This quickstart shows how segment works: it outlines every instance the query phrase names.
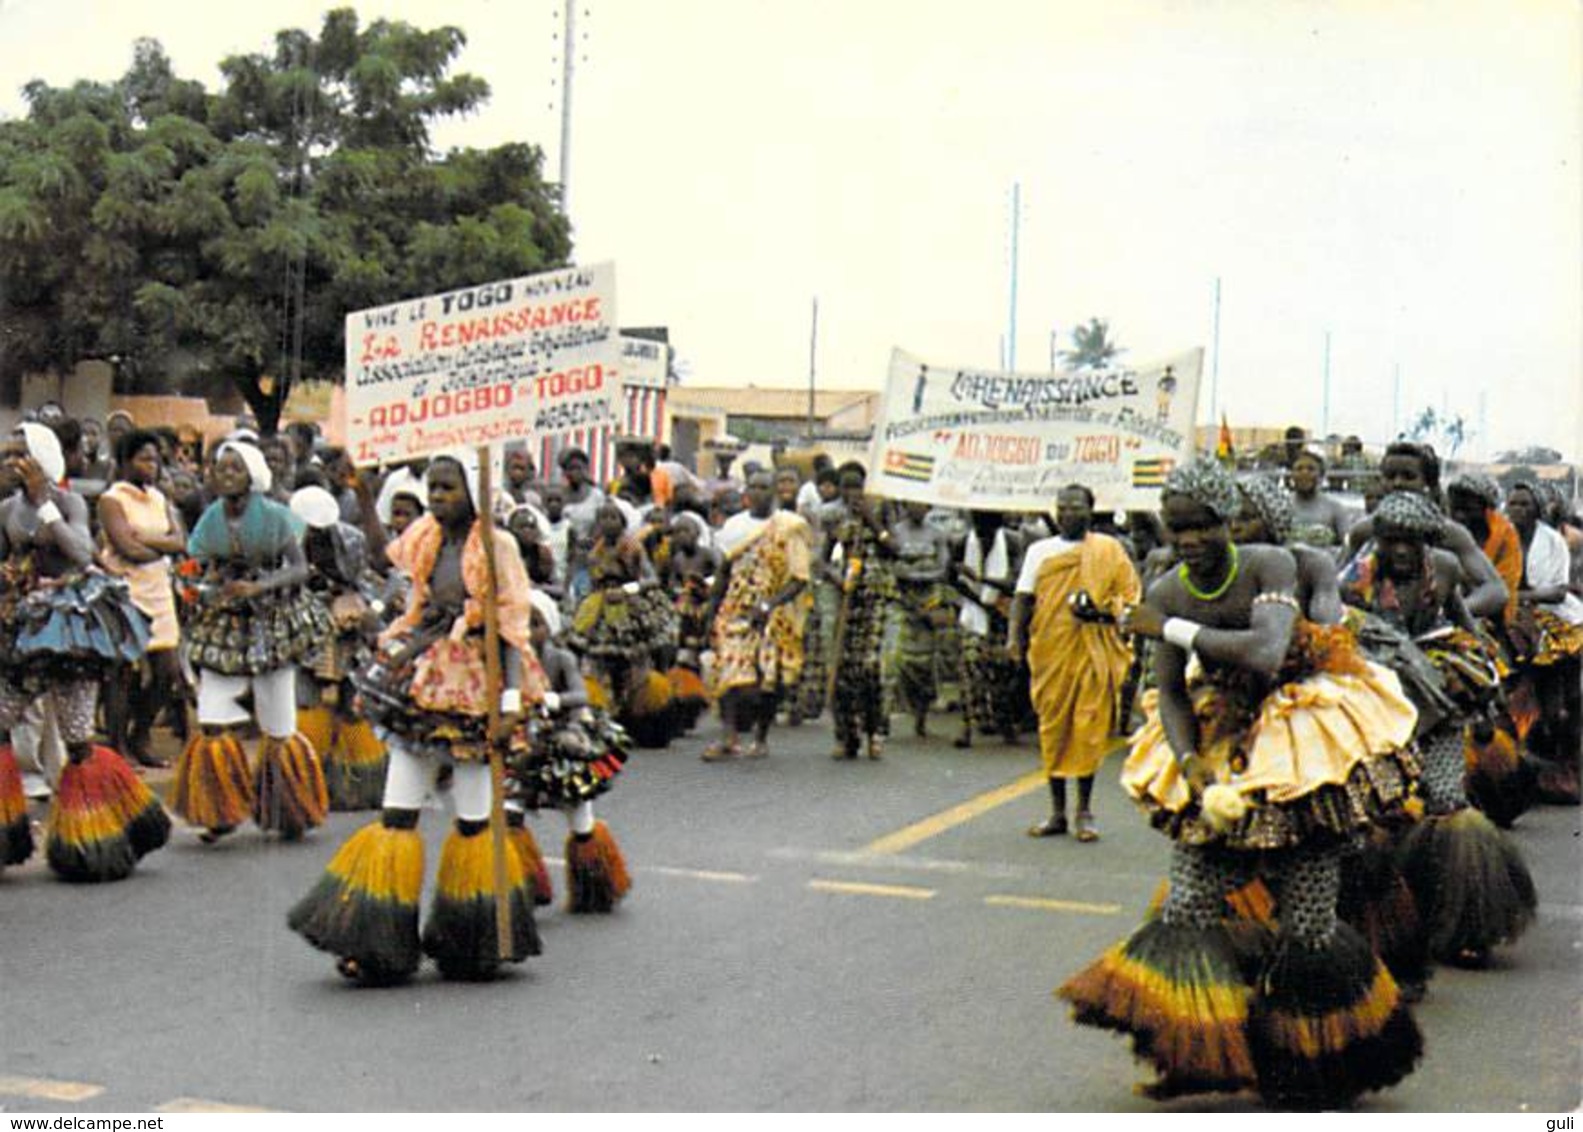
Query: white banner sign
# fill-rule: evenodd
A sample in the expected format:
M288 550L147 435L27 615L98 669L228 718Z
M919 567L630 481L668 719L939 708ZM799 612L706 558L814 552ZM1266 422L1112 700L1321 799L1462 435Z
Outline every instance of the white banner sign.
M621 421L620 342L616 330L614 263L604 263L494 282L353 313L346 320L346 443L356 465L404 460L455 447L473 447L517 440L536 442Z
M667 386L669 348L666 343L626 336L620 338L622 359L620 367L622 384L627 387L663 389Z
M1050 511L1062 486L1076 482L1093 490L1099 510L1157 508L1160 488L1172 467L1191 459L1203 350L1195 349L1153 364L1047 374L998 372L930 365L900 350L893 351L885 392L872 443L869 491L885 496L946 506L999 511Z

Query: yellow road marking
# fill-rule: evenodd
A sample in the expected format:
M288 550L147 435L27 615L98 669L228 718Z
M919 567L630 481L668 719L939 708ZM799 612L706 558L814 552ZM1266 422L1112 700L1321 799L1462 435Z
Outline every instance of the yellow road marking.
M152 1111L169 1114L229 1113L266 1113L278 1111L260 1107L237 1105L191 1097L179 1097L155 1107Z
M1005 785L975 797L872 842L865 848L865 852L873 854L897 854L958 825L964 824L988 811L1046 786L1047 778L1042 770L1035 770Z
M984 901L988 906L1009 907L1103 915L1111 915L1120 914L1121 905L1108 903L1100 904L1044 898L1037 898L1003 895L993 895L985 897Z
M932 899L936 894L935 890L915 887L859 883L814 879L809 881L810 888L820 891L848 894L884 896L918 900Z
M77 1102L93 1098L104 1092L104 1087L93 1084L36 1078L8 1076L0 1076L0 1094L64 1102Z

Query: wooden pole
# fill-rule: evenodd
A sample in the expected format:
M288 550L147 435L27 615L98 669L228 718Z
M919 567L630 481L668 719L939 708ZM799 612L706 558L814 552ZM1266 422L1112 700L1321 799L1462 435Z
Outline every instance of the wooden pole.
M492 509L492 468L489 447L483 446L477 449L479 465L479 498L475 503L487 570L488 590L482 597L484 609L486 697L488 709L488 753L491 783L490 831L493 855L498 957L503 961L510 959L513 943L506 861L507 844L504 808L504 773L503 752L494 738L501 717L500 706L502 679L497 599L498 575L494 536L495 532Z

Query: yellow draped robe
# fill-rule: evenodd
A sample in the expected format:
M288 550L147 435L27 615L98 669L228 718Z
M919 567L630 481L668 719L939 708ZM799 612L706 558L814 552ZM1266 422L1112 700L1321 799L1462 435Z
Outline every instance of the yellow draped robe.
M760 530L727 553L732 573L712 627L715 656L713 694L719 695L737 688L791 688L800 677L804 661L802 642L805 616L812 597L806 587L811 575L811 531L806 521L791 512L775 511ZM796 598L775 608L762 631L753 629L749 619L754 607L779 595L795 579L806 584Z
M1032 701L1038 713L1041 755L1047 778L1085 777L1094 774L1110 748L1120 690L1133 656L1115 625L1079 621L1068 604L1073 594L1084 589L1100 610L1113 614L1140 600L1141 582L1121 543L1110 537L1090 532L1080 544L1042 562L1035 580L1034 607L1029 638Z

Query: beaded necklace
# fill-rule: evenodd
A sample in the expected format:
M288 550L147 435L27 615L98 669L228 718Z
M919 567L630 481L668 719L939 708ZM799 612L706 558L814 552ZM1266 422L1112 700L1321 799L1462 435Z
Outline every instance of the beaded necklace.
M1214 590L1207 592L1199 590L1193 583L1186 563L1179 565L1178 576L1183 586L1190 595L1198 600L1207 602L1217 600L1227 592L1239 574L1239 555L1237 545L1233 542L1229 545L1230 557L1230 567L1224 580Z

